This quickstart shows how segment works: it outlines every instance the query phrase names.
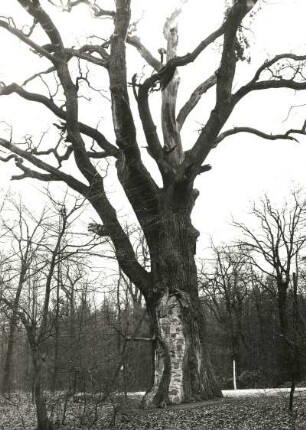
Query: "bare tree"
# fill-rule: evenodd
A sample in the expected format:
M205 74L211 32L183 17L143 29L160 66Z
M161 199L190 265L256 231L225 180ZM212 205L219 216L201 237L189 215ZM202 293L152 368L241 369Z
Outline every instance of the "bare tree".
M58 299L58 266L68 259L72 265L72 258L76 251L73 247L78 245L69 242L69 231L75 212L79 209L78 205L73 206L71 210L67 210L64 204L56 205L56 211L44 210L38 220L32 213L25 210L22 205L14 205L17 210L17 226L3 223L11 234L12 248L17 248L13 256L17 262L15 280L11 275L10 283L2 281L0 303L10 317L10 328L7 357L10 357L12 353L14 329L20 321L26 332L29 345L33 369L33 392L36 406L38 430L49 430L52 426L48 416L44 394L43 376L47 357L46 346L48 339L56 333L56 312L54 319L50 313L51 298L55 295L55 303ZM29 285L29 290L22 291L25 284ZM5 369L10 372L11 360ZM4 373L4 380L10 381Z
M6 249L6 263L9 262L10 268L5 271L5 278L2 270L2 282L11 284L15 280L17 284L15 289L11 315L9 322L9 328L7 346L4 365L2 384L1 389L2 393L9 393L11 388L11 370L14 345L14 341L15 331L19 320L18 315L20 300L23 287L27 283L37 270L41 269L40 263L35 269L32 264L36 261L35 255L38 250L40 242L44 241L46 232L41 227L45 215L44 211L33 227L29 221L29 213L19 200L18 203L11 199L5 203L5 212L9 211L10 215L10 219L6 220L4 215L2 222L1 231L8 242L11 242L11 249Z
M202 266L200 273L200 287L206 299L206 303L210 308L219 324L221 324L228 333L231 345L232 359L237 365L237 371L241 370L242 366L241 360L242 354L242 349L248 350L248 345L245 339L243 331L243 309L249 291L250 281L250 265L247 257L233 247L227 246L221 246L217 247L212 245L213 256L213 260L210 268Z
M233 223L244 233L244 239L241 240L240 245L242 250L247 250L252 257L252 263L263 273L275 282L276 289L280 331L280 335L283 340L282 375L283 379L290 380L290 374L291 358L292 352L289 343L291 337L290 330L290 322L288 304L288 294L292 281L293 273L296 273L297 265L301 251L305 245L306 239L305 231L306 225L306 201L300 192L292 192L292 205L287 203L280 209L273 207L267 195L263 198L259 205L254 205L253 209L253 213L260 225L260 229L251 228L244 224L238 223ZM273 284L269 287L266 281L265 287L270 289L273 295Z
M19 7L28 15L27 27L17 28L13 17L0 18L0 27L18 39L34 53L41 57L41 71L31 76L21 85L15 82L1 85L1 96L15 94L28 101L42 105L57 119L56 125L61 135L60 141L53 146L41 145L32 138L22 142L1 138L0 145L7 152L2 161L14 159L21 173L13 179L33 178L42 181L62 181L89 201L102 222L94 230L102 236L111 237L121 269L144 296L156 340L154 382L146 395L144 404L151 405L180 402L199 398L204 399L221 395L212 367L207 349L205 321L197 287L197 272L194 258L198 233L191 223L191 213L199 192L193 187L196 177L212 168L205 162L211 150L227 137L242 133L251 133L265 139L295 139L294 134L304 133L304 128L274 135L249 127L242 126L223 130L225 124L239 102L251 93L262 90L285 88L293 90L304 90L306 86L301 74L306 56L286 53L274 57L260 66L251 80L236 90L233 86L238 64L243 58L243 29L249 21L249 14L257 11L259 0L235 0L227 9L220 26L209 35L204 35L200 43L189 53L177 55L178 34L177 19L181 9L176 10L166 22L163 31L167 48L159 51L166 59L165 64L148 51L135 32L136 24L131 24L131 0L116 0L114 10L105 10L96 1L65 1L65 11L87 6L93 11L93 19L104 17L113 19L113 28L102 43L103 34L97 34L81 47L77 39L72 47L66 46L53 17L57 13L53 6L61 2L43 0L18 0ZM149 272L138 262L129 238L122 227L105 190L104 177L99 166L107 158L115 159L118 178L143 230L149 248L151 263ZM87 71L100 68L101 74L109 79L111 104L115 142L108 141L104 131L82 121L79 108L84 91L81 83L87 83L89 93L92 87ZM193 91L186 103L176 113L179 84L178 70L196 61L203 52L220 38L223 42L217 70ZM212 87L216 94L215 105L190 150L184 150L180 130L202 96ZM157 165L163 184L158 185L142 160L140 141L136 134L136 114L131 111L128 89L130 85L135 97L148 152ZM133 77L128 77L126 54L128 46L136 49L142 58L153 69L142 78L132 70ZM155 126L149 106L149 96L156 91L161 92L162 140ZM38 79L43 79L49 88L46 93L28 89ZM80 174L72 176L64 161L73 157ZM55 93L50 87L51 80L55 85ZM42 32L47 40L40 42Z

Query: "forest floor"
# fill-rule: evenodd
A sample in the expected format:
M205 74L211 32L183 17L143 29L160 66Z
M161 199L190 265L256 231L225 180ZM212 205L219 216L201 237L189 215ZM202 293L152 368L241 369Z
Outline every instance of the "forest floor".
M50 398L48 402L55 430L104 430L108 429L119 430L216 430L306 430L306 389L298 391L295 396L293 412L288 412L289 395L287 389L250 390L225 391L223 399L167 407L163 409L141 410L139 406L141 397L140 393L133 394L127 398L115 396L109 403L101 403L91 395L70 398L65 401L63 397L58 395ZM19 393L6 398L0 397L0 430L32 430L36 428L35 411L29 395Z

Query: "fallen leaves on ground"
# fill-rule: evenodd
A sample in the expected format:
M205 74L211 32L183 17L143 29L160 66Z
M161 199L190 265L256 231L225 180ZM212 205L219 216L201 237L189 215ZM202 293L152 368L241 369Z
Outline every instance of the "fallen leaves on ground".
M294 410L290 413L288 409L288 396L244 398L235 399L225 398L220 400L193 404L187 404L161 409L143 410L139 409L139 399L115 399L111 402L105 403L100 403L82 399L76 403L72 398L64 404L61 396L49 398L48 406L54 425L54 429L63 430L104 430L108 429L119 430L206 430L306 430L306 397L304 393L295 399ZM30 396L22 393L13 395L7 398L0 397L0 430L32 430L36 429L35 409ZM63 411L65 416L63 421Z
M177 429L184 430L274 430L306 430L306 398L302 396L296 400L294 409L291 414L288 410L288 399L282 397L266 398L268 397L254 398L224 399L213 402L203 403L193 407L192 405L183 405L180 407L161 409L141 412L125 413L118 417L117 421L116 430L140 429L157 430L173 430Z

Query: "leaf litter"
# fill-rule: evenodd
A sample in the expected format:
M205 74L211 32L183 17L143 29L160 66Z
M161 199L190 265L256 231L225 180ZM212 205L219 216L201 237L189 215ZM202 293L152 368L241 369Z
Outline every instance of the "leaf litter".
M114 398L111 402L99 403L79 400L77 403L72 400L66 404L64 417L62 403L49 399L48 404L49 410L54 426L54 430L105 430L109 429L118 430L215 430L306 430L306 394L296 396L293 412L288 411L288 395L284 395L272 397L267 396L238 398L224 398L219 400L174 406L158 409L143 410L139 408L139 398ZM30 396L20 392L7 397L0 397L0 430L32 430L36 429L35 409Z

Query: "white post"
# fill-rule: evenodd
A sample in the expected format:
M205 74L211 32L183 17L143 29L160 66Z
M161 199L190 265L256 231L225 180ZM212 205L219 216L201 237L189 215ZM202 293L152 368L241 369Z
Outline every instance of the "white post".
M234 390L237 390L236 372L236 364L234 359L233 362L233 382Z

